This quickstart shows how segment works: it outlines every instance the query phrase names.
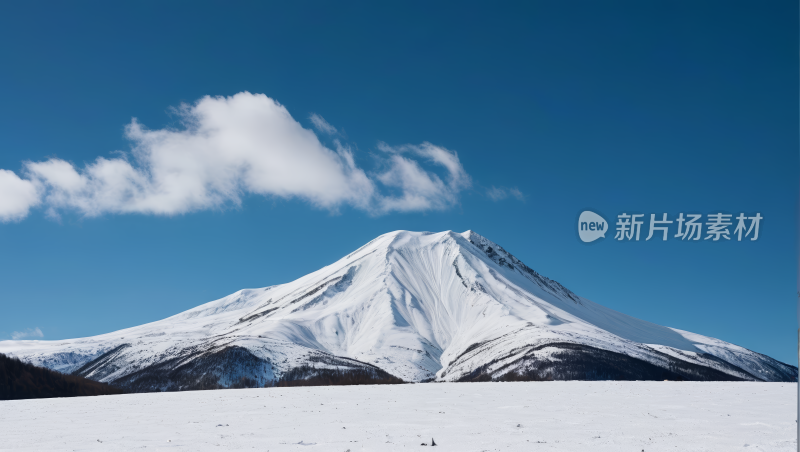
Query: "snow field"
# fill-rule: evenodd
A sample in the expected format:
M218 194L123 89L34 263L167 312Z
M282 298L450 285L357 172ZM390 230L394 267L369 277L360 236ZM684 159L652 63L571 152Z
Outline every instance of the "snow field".
M427 450L433 437L440 451L643 451L796 451L796 384L778 383L598 382L561 382L473 383L440 383L370 386L247 389L14 401L0 401L0 450L63 451L210 451L233 450L281 451L384 451Z

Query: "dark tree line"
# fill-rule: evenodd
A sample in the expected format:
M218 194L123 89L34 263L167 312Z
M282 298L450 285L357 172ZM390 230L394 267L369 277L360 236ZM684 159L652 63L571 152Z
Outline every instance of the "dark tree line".
M294 368L284 374L281 379L276 382L274 386L280 387L303 386L353 385L398 384L404 383L404 381L388 373L378 369L365 369L357 368L346 370L323 368L315 368L305 365L303 366Z
M0 353L0 400L7 400L41 398L85 396L120 394L125 393L121 389L102 383L77 376L64 374L48 369L25 363L16 358L9 357Z

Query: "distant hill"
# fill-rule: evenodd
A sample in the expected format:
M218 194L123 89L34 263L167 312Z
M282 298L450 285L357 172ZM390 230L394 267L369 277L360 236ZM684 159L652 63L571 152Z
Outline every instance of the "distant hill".
M85 396L123 394L122 390L104 383L97 382L76 376L62 374L58 372L25 363L16 358L10 357L0 353L0 400Z

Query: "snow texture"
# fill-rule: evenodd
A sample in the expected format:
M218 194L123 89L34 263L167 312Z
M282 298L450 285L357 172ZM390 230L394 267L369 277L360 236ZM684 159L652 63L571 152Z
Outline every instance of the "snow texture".
M467 383L248 389L13 401L0 401L0 425L3 433L0 450L31 451L206 451L229 450L347 452L428 450L433 439L439 451L504 451L617 452L622 451L785 452L796 451L796 384L735 382L571 382Z
M55 341L0 341L0 351L31 363L118 385L137 392L269 385L298 367L387 372L408 382L501 379L518 374L531 379L603 379L796 381L797 368L724 341L643 321L598 305L536 272L495 243L471 231L438 233L398 231L380 236L335 263L289 283L258 289L246 289L157 322L94 337Z

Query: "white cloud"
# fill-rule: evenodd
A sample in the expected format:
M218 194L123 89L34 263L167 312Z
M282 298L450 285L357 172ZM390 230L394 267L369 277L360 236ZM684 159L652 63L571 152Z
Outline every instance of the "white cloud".
M354 166L349 155L332 151L321 144L314 133L298 124L283 106L263 95L241 93L231 97L205 97L193 105L183 105L179 110L186 128L179 130L167 129L149 130L134 119L126 128L126 136L133 144L132 158L99 158L81 170L62 160L53 159L38 163L28 162L25 172L36 184L46 190L45 202L54 209L72 208L88 216L110 213L145 213L170 215L240 203L242 194L250 193L288 198L297 197L323 208L334 208L344 202L359 206L370 198L374 189L364 172Z
M29 180L22 179L12 171L0 169L0 221L6 222L11 221L20 220L26 217L31 207L39 204L40 198L35 185Z
M16 331L11 334L12 340L17 340L27 338L41 338L44 336L41 330L37 327L33 329L28 329L21 331Z
M310 119L314 128L323 133L331 135L334 135L338 133L337 129L330 124L321 116L315 113L310 114Z
M24 162L23 179L10 171L0 169L0 222L24 219L31 207L41 204L55 217L62 211L74 211L89 217L112 213L132 213L168 215L240 205L243 196L251 194L304 200L316 207L331 210L347 205L375 214L397 211L417 211L446 208L457 203L459 192L470 186L470 179L455 153L429 143L396 147L379 145L386 153L379 157L380 172L371 176L356 165L352 150L336 141L335 151L322 144L315 133L302 127L283 106L265 95L243 92L230 97L205 97L191 105L185 104L176 109L183 127L151 130L134 119L125 127L125 134L132 144L132 152L113 158L99 157L81 168L57 158L39 162ZM315 113L310 119L317 129L326 133L336 133L336 129ZM445 170L445 180L423 167L426 162Z
M459 192L471 186L471 179L462 166L456 153L426 142L419 146L407 145L396 147L389 146L384 143L379 144L379 149L389 154L388 169L376 176L385 186L397 189L400 194L381 197L379 209L381 212L406 211L442 210L457 203ZM417 161L407 157L405 155L421 157L446 169L448 177L444 181L435 173L424 170Z
M487 195L494 201L500 201L505 199L509 197L513 197L520 201L525 202L525 196L519 189L515 188L496 187L492 186L491 188L487 190Z

